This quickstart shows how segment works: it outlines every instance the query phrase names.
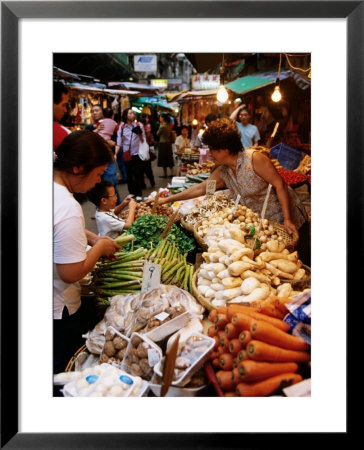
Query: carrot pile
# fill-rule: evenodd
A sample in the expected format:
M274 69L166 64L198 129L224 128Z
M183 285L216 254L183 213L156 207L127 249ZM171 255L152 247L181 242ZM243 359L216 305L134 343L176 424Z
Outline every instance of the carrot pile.
M302 339L289 333L289 325L281 319L275 316L264 314L251 307L236 304L226 305L210 311L208 318L213 324L208 328L208 335L215 340L215 346L210 356L210 361L215 373L219 390L218 392L225 396L268 396L278 392L283 388L302 381L302 376L297 373L300 363L306 363L310 361L310 346Z

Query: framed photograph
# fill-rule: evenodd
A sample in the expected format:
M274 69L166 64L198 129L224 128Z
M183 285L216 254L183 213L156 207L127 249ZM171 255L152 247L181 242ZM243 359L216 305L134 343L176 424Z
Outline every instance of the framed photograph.
M349 438L346 407L348 394L346 346L350 331L347 304L360 300L356 291L362 265L352 262L359 251L359 261L363 250L363 158L364 2L360 1L133 1L93 1L17 1L1 2L1 299L1 448L50 448L54 449L117 448L253 448L269 445L276 439L281 442L308 441L315 434L315 442L326 443L332 434L336 442ZM268 52L310 52L312 56L312 228L312 283L313 301L312 394L311 398L189 399L155 398L125 399L86 399L56 398L52 397L52 160L52 110L53 52L88 52Z

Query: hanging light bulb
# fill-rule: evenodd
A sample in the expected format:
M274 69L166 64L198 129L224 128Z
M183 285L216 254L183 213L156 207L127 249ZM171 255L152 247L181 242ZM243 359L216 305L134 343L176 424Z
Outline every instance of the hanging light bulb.
M222 65L220 69L220 85L217 92L217 99L219 103L225 103L228 99L228 93L224 85L224 55L223 53L222 64Z
M280 90L279 84L278 83L275 87L272 95L271 98L274 102L279 102L281 100L282 96Z
M220 85L217 92L217 99L220 103L224 103L227 101L228 97L228 93L224 85Z

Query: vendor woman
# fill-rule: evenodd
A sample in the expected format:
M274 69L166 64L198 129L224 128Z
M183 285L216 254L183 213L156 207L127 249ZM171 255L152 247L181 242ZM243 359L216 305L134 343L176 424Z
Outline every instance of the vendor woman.
M53 249L54 263L53 267L54 317L53 329L54 333L54 373L64 371L67 363L76 350L83 344L82 334L88 331L90 324L90 319L81 306L81 290L78 282L92 270L98 260L102 256L109 257L121 248L111 238L97 235L85 229L85 222L81 206L74 198L73 193L85 193L101 181L101 177L109 163L113 161L113 156L109 147L104 139L97 134L86 130L74 132L68 135L56 149L54 157L54 245ZM87 252L87 244L91 247Z
M203 141L209 148L213 159L217 167L208 179L177 194L158 199L160 204L195 198L205 194L208 180L216 180L216 189L228 188L234 200L239 193L241 203L260 215L267 193L268 185L272 185L265 214L265 218L278 223L283 224L288 233L298 232L300 236L297 249L301 260L305 264L310 265L310 254L309 223L306 211L293 189L287 186L268 157L253 147L243 149L239 132L235 123L228 119L220 119L211 123L203 135Z

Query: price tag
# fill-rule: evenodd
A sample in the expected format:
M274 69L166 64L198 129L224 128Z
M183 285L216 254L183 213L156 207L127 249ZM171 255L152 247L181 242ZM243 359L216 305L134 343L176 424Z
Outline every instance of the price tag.
M142 292L147 292L157 288L160 286L161 270L161 266L157 264L154 264L149 262L145 262L144 266L143 275L142 288Z
M207 180L206 191L206 195L213 195L215 193L216 189L216 180Z
M160 359L160 355L156 349L155 348L152 348L148 349L148 363L150 367L154 367L159 361Z
M161 322L163 321L167 318L168 318L170 314L169 314L165 312L162 312L153 317Z
M234 215L237 209L237 207L240 201L241 196L239 195L241 194L238 194L236 199L235 202L233 210Z

